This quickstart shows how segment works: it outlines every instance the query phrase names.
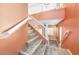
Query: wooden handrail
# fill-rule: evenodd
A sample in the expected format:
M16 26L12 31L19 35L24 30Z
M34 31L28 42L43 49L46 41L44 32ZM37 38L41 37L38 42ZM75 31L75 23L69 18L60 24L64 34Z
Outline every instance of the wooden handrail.
M17 31L15 30L17 30L25 24L26 24L29 19L29 17L27 18L12 28L4 32L1 32L0 35L0 39L3 39L8 37L14 33Z

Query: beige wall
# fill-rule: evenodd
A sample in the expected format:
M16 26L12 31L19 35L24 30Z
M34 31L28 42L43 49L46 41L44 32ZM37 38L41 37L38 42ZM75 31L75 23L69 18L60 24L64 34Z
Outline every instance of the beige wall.
M8 29L16 24L21 21L25 19L23 18L26 18L28 15L28 9L27 4L0 4L0 32L1 32ZM14 33L12 33L14 34L9 37L4 39L0 39L0 54L16 54L25 46L25 42L27 39L27 29L26 31L27 27L26 29L26 24L24 25L20 28Z
M61 9L54 9L47 11L38 13L31 15L33 16L39 20L43 20L56 19L63 19L65 15L64 12L64 8L59 8Z
M63 29L70 30L71 32L71 33L68 37L68 38L64 40L62 46L63 48L67 48L71 50L70 51L73 53L71 54L75 54L79 55L79 11L78 13L79 9L79 4L75 3L71 3L67 4L64 4L65 8L66 8L65 13L65 17L64 21L63 21L58 25L63 27Z
M2 4L4 3L1 4L0 2L0 32L1 32L11 27L15 24L21 21L26 17L27 17L28 13L27 15L27 4L22 4L24 3L20 4L16 4L12 3L14 4L8 3L10 4L6 3Z

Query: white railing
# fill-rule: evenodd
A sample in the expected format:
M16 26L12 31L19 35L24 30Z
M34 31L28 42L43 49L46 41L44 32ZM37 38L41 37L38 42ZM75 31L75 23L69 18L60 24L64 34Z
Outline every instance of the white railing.
M46 38L47 41L48 39L46 32L46 27L36 19L33 17L31 16L27 18L16 25L10 29L6 31L0 33L0 39L4 39L8 37L9 37L14 33L25 24L28 23L30 23L34 28L38 30L41 35L45 38Z
M1 32L0 35L0 39L3 39L8 37L12 35L12 34L16 32L16 30L17 30L25 24L26 24L29 19L30 18L27 18L15 26L8 30L4 32Z
M38 30L41 35L42 35L47 39L48 39L46 29L47 31L47 27L45 26L43 25L45 24L43 24L34 17L33 16L29 16L30 20L28 22L32 25L33 25L34 28Z
M36 14L42 12L48 11L56 9L64 8L63 3L41 3L37 4L28 4L29 9L28 13L29 11L29 15Z

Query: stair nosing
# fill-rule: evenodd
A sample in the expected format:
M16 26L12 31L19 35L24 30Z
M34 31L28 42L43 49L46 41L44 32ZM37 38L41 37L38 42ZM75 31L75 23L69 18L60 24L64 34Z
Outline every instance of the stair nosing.
M42 42L42 39L34 48L30 54L34 54L33 53L39 46Z
M44 53L43 51L42 55L44 55L46 49L46 44L44 46L45 48L43 48Z
M36 32L34 32L30 34L28 32L29 36L37 35L36 34Z
M24 51L21 51L22 54L24 54L24 55L29 55L32 54L32 53L29 52L29 53L27 53L27 50L24 52ZM42 40L39 39L40 40L40 44L38 46L41 44ZM31 48L29 50L31 50ZM34 44L35 45L36 43ZM39 42L39 41L38 41ZM33 47L33 46L32 46ZM28 49L28 48L27 49ZM34 48L33 48L34 49Z
M39 36L35 36L34 38L30 39L26 42L28 42L28 44L32 42L32 41L37 39Z
M41 43L37 49L35 50L35 52L33 53L33 55L44 55L45 52L45 49L46 49L46 44ZM42 44L42 47L40 47L40 45ZM41 49L39 50L39 47L40 47ZM37 52L36 50L38 50ZM40 52L39 52L40 51Z

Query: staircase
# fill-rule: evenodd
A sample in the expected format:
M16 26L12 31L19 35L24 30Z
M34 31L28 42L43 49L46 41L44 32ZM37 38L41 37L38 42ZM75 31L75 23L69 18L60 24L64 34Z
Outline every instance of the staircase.
M28 47L26 43L26 47L19 53L22 55L69 55L69 53L66 49L60 48L53 46L51 46L47 43L49 42L45 42L48 40L45 41L43 37L42 37L37 33L39 32L35 30L34 26L32 26L31 21L29 24L31 24L29 27L28 25L28 42L27 40L28 45Z

